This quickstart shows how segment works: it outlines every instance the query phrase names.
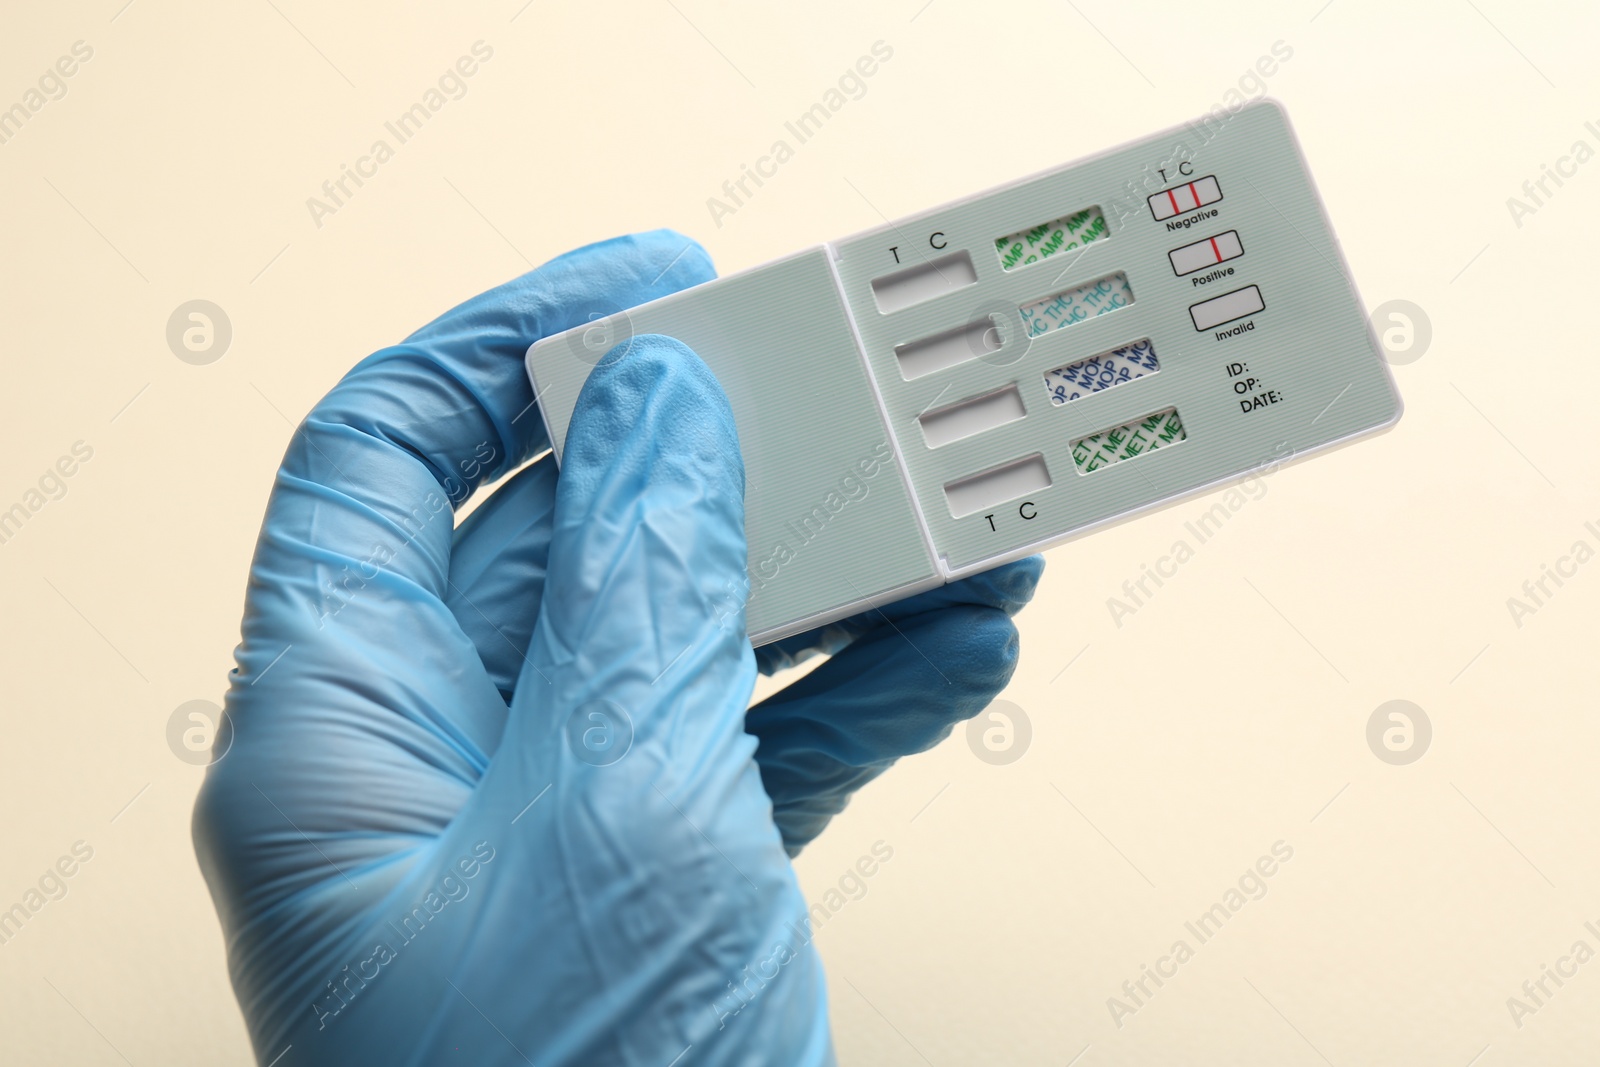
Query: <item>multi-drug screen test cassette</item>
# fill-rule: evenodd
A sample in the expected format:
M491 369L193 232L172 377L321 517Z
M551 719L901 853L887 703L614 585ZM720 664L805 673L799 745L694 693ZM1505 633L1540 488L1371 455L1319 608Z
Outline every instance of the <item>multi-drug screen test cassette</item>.
M1277 104L1262 102L633 308L533 344L526 362L558 461L578 394L594 364L633 335L674 336L702 356L730 398L745 465L749 636L758 645L999 565L1111 521L1395 423L1401 405L1285 114Z

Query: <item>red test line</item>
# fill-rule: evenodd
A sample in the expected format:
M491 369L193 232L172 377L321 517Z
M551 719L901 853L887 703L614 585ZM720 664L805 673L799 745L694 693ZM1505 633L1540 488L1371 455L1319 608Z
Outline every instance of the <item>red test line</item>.
M1217 243L1216 238L1214 237L1210 238L1211 247L1216 258L1215 262L1221 262L1222 258Z

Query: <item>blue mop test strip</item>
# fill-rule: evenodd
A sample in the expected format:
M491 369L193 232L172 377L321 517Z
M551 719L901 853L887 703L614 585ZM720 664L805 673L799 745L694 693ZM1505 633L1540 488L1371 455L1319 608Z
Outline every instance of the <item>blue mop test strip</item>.
M526 362L558 459L578 393L594 363L633 335L659 332L682 340L706 361L730 398L746 468L750 638L758 645L998 565L1137 512L1393 424L1401 404L1283 111L1265 100L1227 117L1206 120L615 314L532 345Z

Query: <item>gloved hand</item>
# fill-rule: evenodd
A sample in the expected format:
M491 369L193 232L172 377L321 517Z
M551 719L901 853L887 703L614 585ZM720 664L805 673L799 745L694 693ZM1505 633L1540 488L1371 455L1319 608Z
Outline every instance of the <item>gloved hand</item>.
M194 816L195 845L226 933L231 975L262 1064L806 1064L832 1062L823 976L787 851L799 851L862 783L982 709L1009 679L1017 651L1010 615L1030 597L1040 565L1029 560L752 653L741 602L726 602L746 570L742 467L732 417L717 383L695 354L668 338L641 338L596 365L578 401L559 478L549 456L518 473L456 529L451 510L475 489L548 447L521 360L532 340L714 276L704 251L678 234L660 232L590 245L477 298L357 365L309 414L287 448L255 554L227 710L232 746L209 770ZM780 668L812 652L834 653L818 670L746 714L756 668Z

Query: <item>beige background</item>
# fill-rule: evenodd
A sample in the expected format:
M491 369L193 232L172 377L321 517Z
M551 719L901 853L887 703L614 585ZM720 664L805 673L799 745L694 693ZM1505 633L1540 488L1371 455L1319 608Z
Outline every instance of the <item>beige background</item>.
M466 297L572 246L623 231L667 225L702 238L725 273L1113 145L1200 114L1280 39L1294 50L1267 86L1288 105L1367 305L1409 299L1432 319L1432 347L1395 373L1409 410L1391 434L1282 471L1134 617L1114 626L1105 603L1210 503L1194 500L1054 551L1038 598L1022 617L1023 659L1007 695L1032 721L1032 745L1017 763L989 766L958 735L870 787L798 863L808 897L817 900L880 839L895 855L822 930L838 1049L845 1064L1583 1064L1600 1038L1600 963L1589 963L1518 1029L1505 1002L1600 920L1595 643L1600 563L1587 565L1518 628L1505 602L1600 520L1593 427L1597 162L1589 163L1518 229L1505 202L1600 120L1596 17L1587 5L1480 0L996 5L947 0L787 5L781 14L707 0L647 0L615 7L535 0L403 5L100 0L7 9L0 38L0 106L11 104L80 39L94 55L0 152L5 373L0 509L18 501L80 439L93 456L0 552L5 730L0 747L0 908L15 902L80 838L95 855L0 953L0 1062L235 1064L250 1058L187 827L200 772L169 751L165 723L183 701L221 698L261 507L292 424L355 360ZM704 204L880 38L895 50L868 88L719 229ZM320 230L304 204L480 38L495 55L448 105ZM1279 839L1293 859L1120 1030L1106 1004ZM1433 721L1432 749L1412 766L1387 766L1366 747L1367 717L1388 699L1414 700ZM163 338L171 310L196 297L224 307L235 333L225 357L206 367L179 362Z

